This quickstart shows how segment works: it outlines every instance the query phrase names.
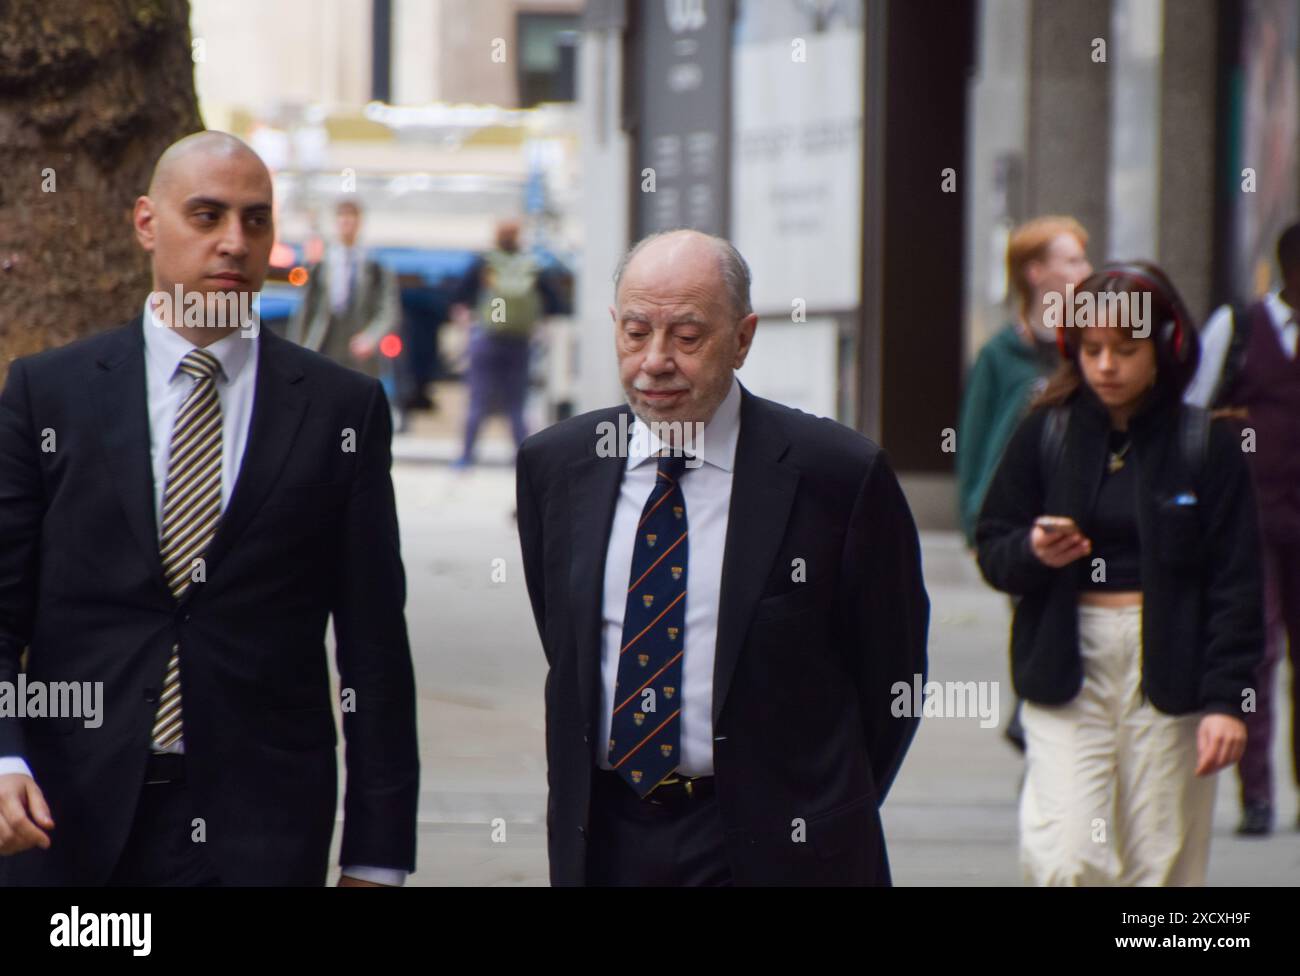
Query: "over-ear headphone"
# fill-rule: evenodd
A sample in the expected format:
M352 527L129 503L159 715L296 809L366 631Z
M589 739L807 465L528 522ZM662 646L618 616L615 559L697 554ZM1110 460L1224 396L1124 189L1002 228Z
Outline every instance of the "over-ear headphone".
M1191 326L1191 318L1180 297L1158 272L1135 263L1117 263L1106 265L1092 276L1104 281L1121 275L1133 279L1139 286L1157 294L1172 311L1173 318L1161 323L1156 332L1157 349L1160 356L1183 366L1191 353L1192 344L1187 338L1187 333ZM1063 359L1073 359L1073 351L1065 340L1065 327L1059 326L1057 337L1058 351Z

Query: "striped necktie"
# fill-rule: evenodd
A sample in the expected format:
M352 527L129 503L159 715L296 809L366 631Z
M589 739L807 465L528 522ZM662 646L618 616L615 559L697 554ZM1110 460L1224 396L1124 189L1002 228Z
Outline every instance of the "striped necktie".
M609 763L638 794L643 798L677 769L680 761L681 699L685 637L688 529L684 494L679 486L687 458L660 456L655 481L637 527L625 613L609 744Z
M185 355L178 369L196 380L177 413L172 434L168 474L163 503L160 547L165 579L175 598L180 599L200 574L196 573L202 556L214 536L221 512L222 436L221 408L215 381L221 365L211 353L196 348ZM182 729L179 644L173 644L153 729L154 747L164 749L181 741Z

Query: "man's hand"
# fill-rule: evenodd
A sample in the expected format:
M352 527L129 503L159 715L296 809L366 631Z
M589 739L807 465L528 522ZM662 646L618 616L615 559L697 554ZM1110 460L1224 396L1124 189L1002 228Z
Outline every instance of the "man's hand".
M1225 714L1207 714L1201 720L1198 727L1198 763L1195 771L1198 776L1210 775L1237 762L1243 754L1247 737L1247 728L1243 720Z
M0 855L16 854L34 847L49 849L51 841L46 831L54 828L54 824L42 792L31 777L21 773L0 775Z
M364 333L359 333L351 338L349 342L349 350L352 356L359 360L367 360L373 356L377 346L376 342L368 335Z
M341 875L337 885L339 887L392 887L375 882L358 879L347 875Z
M1091 552L1091 542L1078 531L1062 531L1050 533L1035 523L1031 533L1030 544L1035 556L1043 563L1052 568L1060 568Z

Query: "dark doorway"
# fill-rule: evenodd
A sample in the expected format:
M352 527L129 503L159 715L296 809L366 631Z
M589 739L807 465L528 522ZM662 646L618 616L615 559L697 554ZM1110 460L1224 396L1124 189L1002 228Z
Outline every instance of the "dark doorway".
M954 456L941 450L943 428L956 427L961 381L966 193L967 95L975 42L975 4L890 0L875 4L867 35L867 150L863 337L860 406L861 425L887 448L897 470L909 472L951 472Z

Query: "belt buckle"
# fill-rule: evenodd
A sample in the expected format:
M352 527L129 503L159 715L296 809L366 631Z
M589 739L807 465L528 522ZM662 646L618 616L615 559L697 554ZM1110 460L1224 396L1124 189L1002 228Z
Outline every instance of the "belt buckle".
M661 781L657 784L656 789L664 786L683 785L685 794L688 799L693 799L693 788L694 780L699 777L690 777L675 775ZM652 802L658 805L664 805L665 801L662 798L657 800L653 799L653 792L646 797Z
M682 781L681 777L673 776L660 781L650 793L646 795L646 800L655 805L665 805L665 800L663 794L657 799L653 796L659 788L678 784Z

